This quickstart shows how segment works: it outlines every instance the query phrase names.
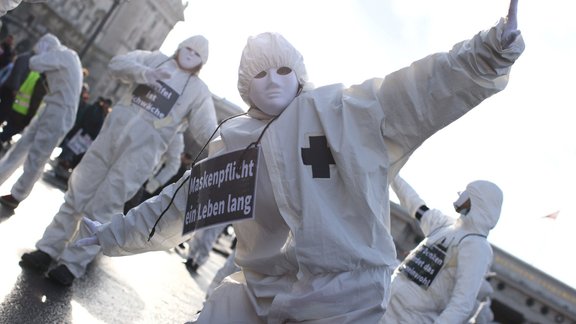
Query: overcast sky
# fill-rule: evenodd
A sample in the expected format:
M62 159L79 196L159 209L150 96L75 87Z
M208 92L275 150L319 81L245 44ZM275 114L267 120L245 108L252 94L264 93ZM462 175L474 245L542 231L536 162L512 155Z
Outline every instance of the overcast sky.
M492 180L504 190L505 200L500 221L489 237L491 242L576 288L576 279L564 254L570 254L571 237L576 226L576 210L570 206L576 199L576 169L575 85L576 25L571 22L576 4L569 0L533 1L519 0L519 25L526 43L526 50L514 67L507 89L485 101L473 111L433 136L412 157L400 174L414 187L430 206L452 214L451 203L468 182L478 179ZM303 54L311 81L317 86L335 83L356 84L373 77L381 77L429 54L450 49L453 44L489 27L507 13L508 0L463 1L459 0L363 0L351 1L329 0L298 0L286 1L264 0L190 0L185 22L179 23L169 35L161 50L168 54L173 53L179 42L192 35L201 34L210 40L210 56L200 75L213 93L245 108L236 88L238 64L247 37L266 31L280 32ZM560 210L556 221L542 217Z

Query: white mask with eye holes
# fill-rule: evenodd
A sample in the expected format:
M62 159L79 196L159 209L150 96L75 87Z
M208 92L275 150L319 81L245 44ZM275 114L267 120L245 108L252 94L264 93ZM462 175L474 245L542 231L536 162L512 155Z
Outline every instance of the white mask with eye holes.
M299 86L297 77L290 67L281 67L279 68L271 68L265 71L259 73L250 81L249 98L253 105L265 113L271 116L277 116L288 106L297 95Z
M177 58L177 62L179 67L184 70L191 70L193 69L202 63L202 61L199 55L196 51L189 47L183 47L178 51Z

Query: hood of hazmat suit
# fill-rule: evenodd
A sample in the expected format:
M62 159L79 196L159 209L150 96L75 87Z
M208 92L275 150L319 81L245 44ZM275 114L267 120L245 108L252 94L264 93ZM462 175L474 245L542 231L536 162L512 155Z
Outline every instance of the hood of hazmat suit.
M490 230L495 227L499 219L503 201L503 194L500 188L492 182L482 180L478 180L467 185L466 190L471 201L470 213L460 216L459 221L463 227L473 232L487 236Z
M187 47L191 48L198 53L202 61L202 65L206 64L208 59L209 49L209 44L208 40L204 37L200 35L195 35L181 42L178 46L177 50Z
M46 52L60 48L62 45L58 38L55 36L51 34L46 34L40 38L36 44L35 44L33 49L36 54L42 54Z
M238 74L238 89L241 97L250 107L254 106L249 97L250 84L255 75L263 71L266 71L271 68L288 67L292 69L296 75L299 83L303 88L303 90L309 90L312 86L308 81L308 76L302 55L280 34L267 32L249 38L247 44L242 53Z

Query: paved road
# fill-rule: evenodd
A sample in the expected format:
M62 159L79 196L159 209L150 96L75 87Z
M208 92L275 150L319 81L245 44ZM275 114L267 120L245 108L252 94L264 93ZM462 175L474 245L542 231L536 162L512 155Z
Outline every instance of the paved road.
M104 256L99 257L91 264L85 277L76 280L72 287L64 288L51 282L42 274L21 268L18 264L21 254L31 251L63 201L63 191L40 179L30 196L12 213L0 205L0 324L109 323L184 323L201 308L205 291L217 270L223 265L226 257L213 251L207 263L201 267L196 274L190 274L183 265L184 260L176 251L154 252L133 256L112 258ZM0 186L0 195L7 194L20 173L18 170L7 182ZM219 246L226 248L228 243L222 238Z

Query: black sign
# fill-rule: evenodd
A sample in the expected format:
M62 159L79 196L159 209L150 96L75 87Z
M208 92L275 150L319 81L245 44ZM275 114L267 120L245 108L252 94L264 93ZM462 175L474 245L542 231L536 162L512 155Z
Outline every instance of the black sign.
M428 246L424 244L419 246L404 260L400 266L399 271L405 275L409 279L425 289L429 287L443 266L445 261L446 253L448 248L439 243L432 246Z
M183 229L183 234L205 227L218 224L229 223L241 220L252 218L254 210L256 175L259 147L231 152L205 161L194 166L191 172L188 197Z
M133 90L132 104L145 110L154 115L156 118L161 119L165 118L173 107L180 95L163 82L158 80L157 84L151 85L140 84Z

